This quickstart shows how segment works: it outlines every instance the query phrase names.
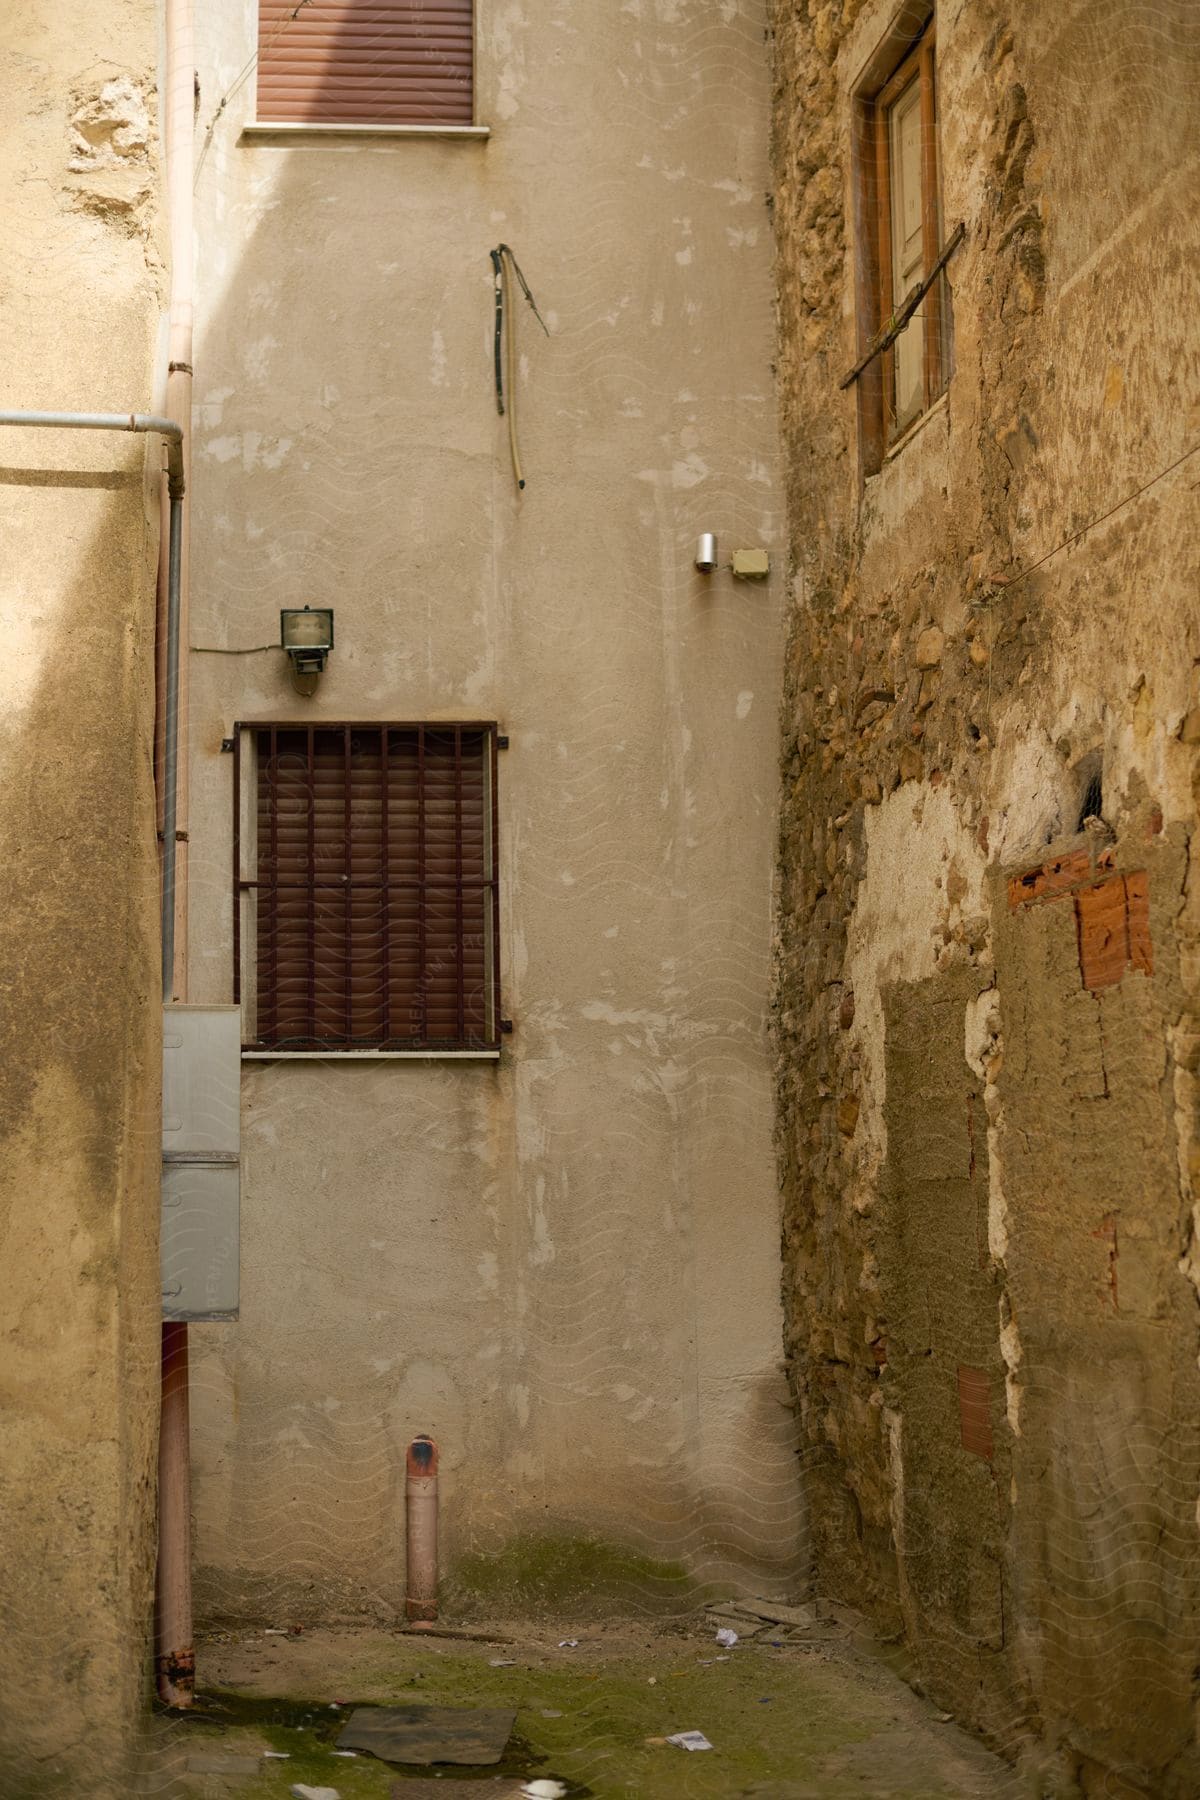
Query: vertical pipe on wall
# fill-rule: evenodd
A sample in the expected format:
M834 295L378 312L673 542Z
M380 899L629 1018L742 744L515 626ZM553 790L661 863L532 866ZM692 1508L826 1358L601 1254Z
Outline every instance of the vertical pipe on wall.
M192 1640L189 1427L189 1345L187 1323L163 1322L162 1407L159 1448L159 1549L156 1592L157 1630L156 1678L159 1697L164 1703L178 1708L192 1705L195 1676Z
M159 1538L155 1609L157 1686L160 1700L177 1707L191 1705L194 1689L190 1531L189 1352L187 1323L163 1322L159 1468ZM165 141L171 272L167 396L172 415L181 421L184 472L189 482L193 320L192 255L193 128L195 105L195 67L192 0L166 0ZM180 638L189 631L187 520L182 520L177 543L172 533L165 656L162 780L164 849L164 999L187 998L187 827L189 792L187 660L179 655Z
M423 1433L410 1443L406 1459L406 1617L411 1625L429 1624L437 1620L438 1518L437 1445Z

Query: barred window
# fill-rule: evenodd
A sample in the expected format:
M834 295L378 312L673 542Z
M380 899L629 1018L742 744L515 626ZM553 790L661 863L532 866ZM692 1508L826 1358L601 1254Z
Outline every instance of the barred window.
M350 724L302 726L281 723L239 726L235 736L235 954L247 1052L495 1052L499 1041L496 732L494 724Z
M945 270L934 276L943 242L940 185L935 31L930 9L913 2L899 14L895 27L881 45L856 96L855 162L858 174L859 267L858 302L860 348L889 333L883 348L859 365L860 420L864 473L877 471L888 449L946 389L952 362L951 297ZM917 307L897 333L888 327L924 285Z
M257 118L260 123L347 125L470 125L473 118L473 0L307 0L299 9L293 0L259 0L259 42L257 72Z

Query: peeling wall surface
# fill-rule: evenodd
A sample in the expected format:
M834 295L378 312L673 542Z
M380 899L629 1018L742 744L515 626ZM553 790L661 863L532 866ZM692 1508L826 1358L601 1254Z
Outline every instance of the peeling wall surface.
M656 1601L654 1563L786 1587L801 1565L793 1414L783 1373L768 1026L782 587L693 570L696 533L783 552L773 381L767 18L759 0L656 0L624 8L479 0L476 112L490 139L254 137L254 80L235 85L255 46L254 6L223 0L201 11L192 645L237 648L273 643L282 605L335 605L337 644L314 699L295 695L281 653L191 656L189 999L225 1003L232 997L231 759L220 747L237 720L498 720L511 742L499 758L503 1012L515 1022L499 1063L308 1061L243 1065L242 1317L192 1330L197 1602L208 1615L258 1608L271 1618L393 1611L403 1596L403 1453L418 1431L439 1440L445 1592L503 1550L506 1569L583 1566L603 1539L630 1606ZM493 388L491 247L512 244L549 328L546 337L518 295L519 421L528 487L517 495Z
M901 9L882 0L780 0L775 9L775 158L783 424L793 575L786 658L777 981L779 1148L784 1191L787 1333L819 1579L907 1638L930 1694L1031 1769L1032 1793L1185 1795L1200 1790L1193 1706L1200 1605L1200 1409L1195 1087L1200 936L1195 837L1200 651L1195 595L1199 459L1200 357L1194 310L1200 14L1187 2L936 5L943 234L967 228L951 264L955 366L947 393L865 481L860 478L858 393L837 386L857 358L852 95Z
M159 986L157 877L151 759L160 446L139 436L0 429L0 612L5 650L4 708L0 723L0 1136L4 1145L0 1196L0 1543L0 1791L16 1796L121 1792L130 1730L143 1698L151 1603L159 1348L158 1199ZM0 140L0 405L5 409L150 411L163 284L156 92L157 15L151 0L10 0L0 24L0 84L6 97Z

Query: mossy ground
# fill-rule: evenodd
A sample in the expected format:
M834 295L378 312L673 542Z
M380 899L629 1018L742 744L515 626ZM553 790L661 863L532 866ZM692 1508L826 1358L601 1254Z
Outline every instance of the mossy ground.
M582 1535L528 1534L513 1536L496 1552L460 1556L443 1595L447 1606L463 1617L495 1617L501 1610L535 1619L547 1613L580 1619L625 1616L680 1617L690 1615L712 1595L698 1587L681 1565L643 1556L602 1539Z
M198 1644L201 1682L214 1701L190 1720L160 1719L147 1792L166 1800L237 1795L249 1800L281 1800L296 1782L336 1788L342 1800L384 1800L407 1774L429 1777L435 1770L400 1770L363 1756L350 1761L331 1754L349 1702L516 1707L516 1725L503 1775L554 1774L580 1796L718 1800L740 1795L856 1800L872 1794L914 1800L1012 1793L1010 1773L932 1713L883 1670L864 1672L820 1649L758 1643L738 1647L721 1663L709 1630L663 1632L648 1628L577 1630L579 1649L558 1650L557 1637L509 1628L512 1645L421 1639L375 1631L315 1630L294 1641L241 1632L233 1641ZM245 1778L185 1772L187 1759L202 1751L248 1754L265 1749L288 1751L288 1761L262 1762L259 1773ZM715 1748L690 1754L661 1741L676 1731L702 1730ZM444 1768L445 1776L475 1778L482 1800L498 1771Z

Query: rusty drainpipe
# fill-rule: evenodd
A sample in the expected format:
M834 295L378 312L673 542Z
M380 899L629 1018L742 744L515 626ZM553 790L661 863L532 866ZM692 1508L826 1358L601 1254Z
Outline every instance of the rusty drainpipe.
M191 1706L195 1687L191 1576L189 1365L189 1326L180 1320L162 1322L158 1505L159 1532L155 1598L156 1678L159 1700L176 1708ZM181 451L190 478L193 316L193 145L196 83L192 0L165 0L166 43L164 125L171 276L170 280L167 403L183 427ZM159 649L164 726L160 768L163 803L164 868L169 857L172 875L169 915L164 894L164 999L187 999L187 915L189 770L187 753L188 671L179 646L187 641L189 606L189 536L186 519L176 551L180 565L173 583L168 569L166 621L160 614Z
M438 1453L436 1443L423 1433L409 1444L406 1459L406 1560L407 1568L406 1617L411 1627L427 1627L437 1620L438 1519Z

